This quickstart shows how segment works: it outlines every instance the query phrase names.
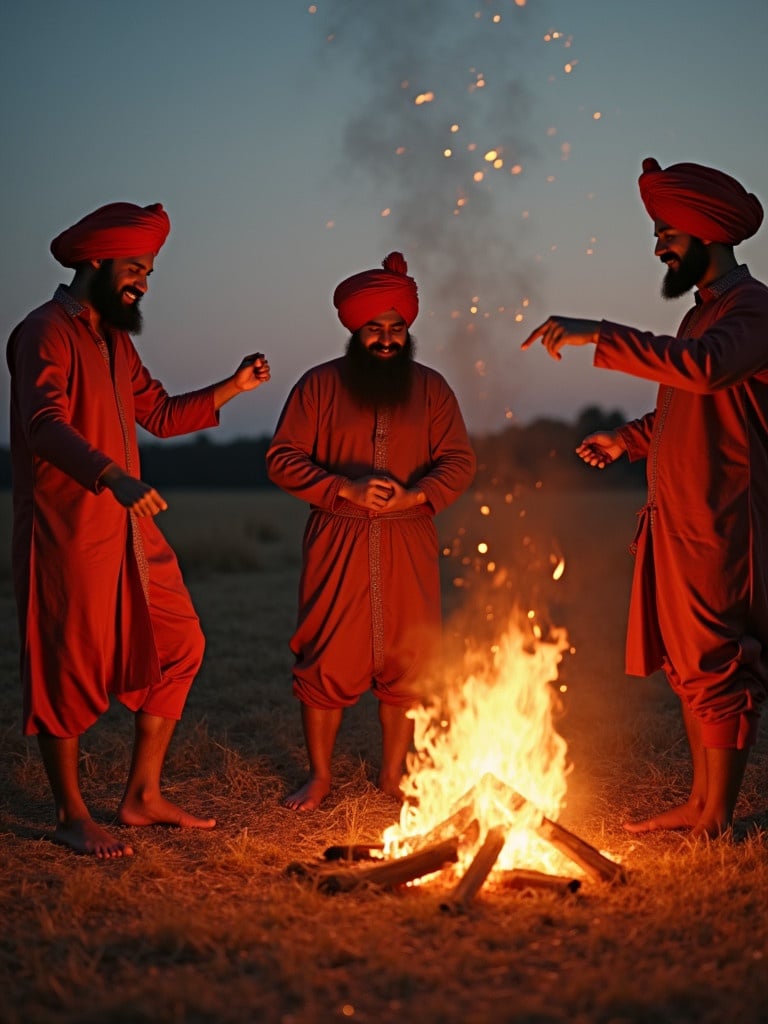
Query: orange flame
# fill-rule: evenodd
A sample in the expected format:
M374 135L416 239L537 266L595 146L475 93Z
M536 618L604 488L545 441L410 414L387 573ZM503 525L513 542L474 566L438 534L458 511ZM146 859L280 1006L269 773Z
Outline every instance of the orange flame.
M473 813L480 825L478 846L489 829L501 824L510 831L496 867L503 868L523 866L552 871L563 870L568 861L534 833L542 813L556 820L565 800L567 771L565 742L552 725L555 697L551 683L557 676L557 666L568 643L564 630L554 630L549 640L537 639L538 631L529 624L526 631L513 624L491 650L491 658L474 655L475 664L462 686L414 712L416 753L409 757L408 774L403 787L405 797L399 823L386 830L383 837L386 855L399 857L412 850L416 838L425 835L452 815L468 791L474 791ZM524 796L530 803L513 809L493 785L480 784L493 777ZM467 850L464 864L475 850Z

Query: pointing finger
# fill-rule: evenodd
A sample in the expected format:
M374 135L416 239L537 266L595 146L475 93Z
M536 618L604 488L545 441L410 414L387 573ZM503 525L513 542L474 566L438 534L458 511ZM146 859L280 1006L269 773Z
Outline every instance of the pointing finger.
M521 345L521 349L525 350L531 347L531 346L538 337L543 335L549 321L546 321L539 325L526 339Z

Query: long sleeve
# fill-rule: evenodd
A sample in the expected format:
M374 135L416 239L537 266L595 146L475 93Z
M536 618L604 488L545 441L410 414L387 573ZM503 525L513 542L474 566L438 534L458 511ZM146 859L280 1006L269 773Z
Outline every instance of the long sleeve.
M122 340L121 350L127 362L136 420L144 429L155 436L164 438L176 436L219 425L219 415L214 406L214 385L180 395L171 396L160 382L153 378L142 362L127 334Z
M436 378L439 383L435 387L435 397L430 408L430 445L433 465L417 484L424 492L435 513L440 512L458 498L471 485L476 469L476 458L470 443L460 408L452 391L441 378Z
M377 410L358 404L342 381L342 360L335 360L308 371L295 386L287 399L267 455L267 468L271 481L296 497L322 509L337 510L343 502L338 493L344 481L372 475L390 476L406 488L420 487L428 498L423 513L438 512L459 496L470 484L475 470L475 458L456 399L442 376L418 363L413 365L413 384L408 401L392 409Z
M607 321L602 321L594 359L594 366L629 373L635 376L698 394L709 394L728 388L760 373L768 372L768 293L764 287L753 283L732 288L720 299L708 303L706 308L693 310L685 318L676 337L654 334Z
M338 492L347 477L324 467L317 460L317 435L321 427L322 417L319 399L319 381L313 374L306 374L293 388L281 413L276 430L266 456L268 474L271 481L293 496L312 505L327 509L333 508L338 498Z
M12 333L8 347L8 363L14 382L12 401L16 407L13 422L24 437L25 446L32 456L46 460L90 491L98 491L97 479L111 460L110 456L88 441L82 432L73 425L73 403L78 402L70 385L73 364L70 334L49 319L32 315Z
M655 418L655 410L637 419L630 421L619 428L618 432L626 447L627 455L630 461L636 461L646 457L649 449Z

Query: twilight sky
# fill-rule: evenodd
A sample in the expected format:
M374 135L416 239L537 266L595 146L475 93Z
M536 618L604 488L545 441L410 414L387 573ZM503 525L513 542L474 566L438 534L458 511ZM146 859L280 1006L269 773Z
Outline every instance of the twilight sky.
M171 216L172 232L155 265L138 348L151 371L175 394L226 377L247 351L264 350L273 368L272 383L227 405L212 441L270 433L289 388L305 368L343 352L346 337L329 299L342 277L377 265L391 249L402 249L420 289L421 311L413 327L419 358L441 370L457 392L471 430L482 433L544 415L570 419L589 404L638 416L653 404L655 386L591 367L592 350L573 350L557 365L538 347L521 354L520 342L549 312L604 317L672 334L690 299L667 302L660 298L661 267L652 255L652 230L635 185L643 157L654 155L663 166L690 159L733 173L768 206L766 130L768 7L764 0L345 0L138 0L6 0L0 44L0 123L4 140L0 317L2 335L71 276L49 254L50 238L89 211L109 201L162 202ZM767 227L736 251L758 277L768 278ZM2 360L0 443L7 444L8 377Z

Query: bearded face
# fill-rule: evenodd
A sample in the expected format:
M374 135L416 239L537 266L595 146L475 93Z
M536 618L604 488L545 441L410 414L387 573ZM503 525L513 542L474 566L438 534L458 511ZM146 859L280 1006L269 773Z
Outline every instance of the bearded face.
M397 406L406 402L410 394L415 346L413 340L407 330L401 343L388 345L375 341L365 344L359 331L350 336L343 366L343 376L345 384L356 400L365 407L388 406Z
M661 254L660 259L669 266L662 282L662 296L668 299L677 298L695 287L704 276L709 266L710 255L707 247L702 240L694 236L690 236L686 252L666 252Z
M124 330L132 334L139 334L143 326L143 316L139 306L143 293L126 275L121 269L119 273L115 260L104 259L96 269L91 279L89 297L91 303L105 324L119 330Z

